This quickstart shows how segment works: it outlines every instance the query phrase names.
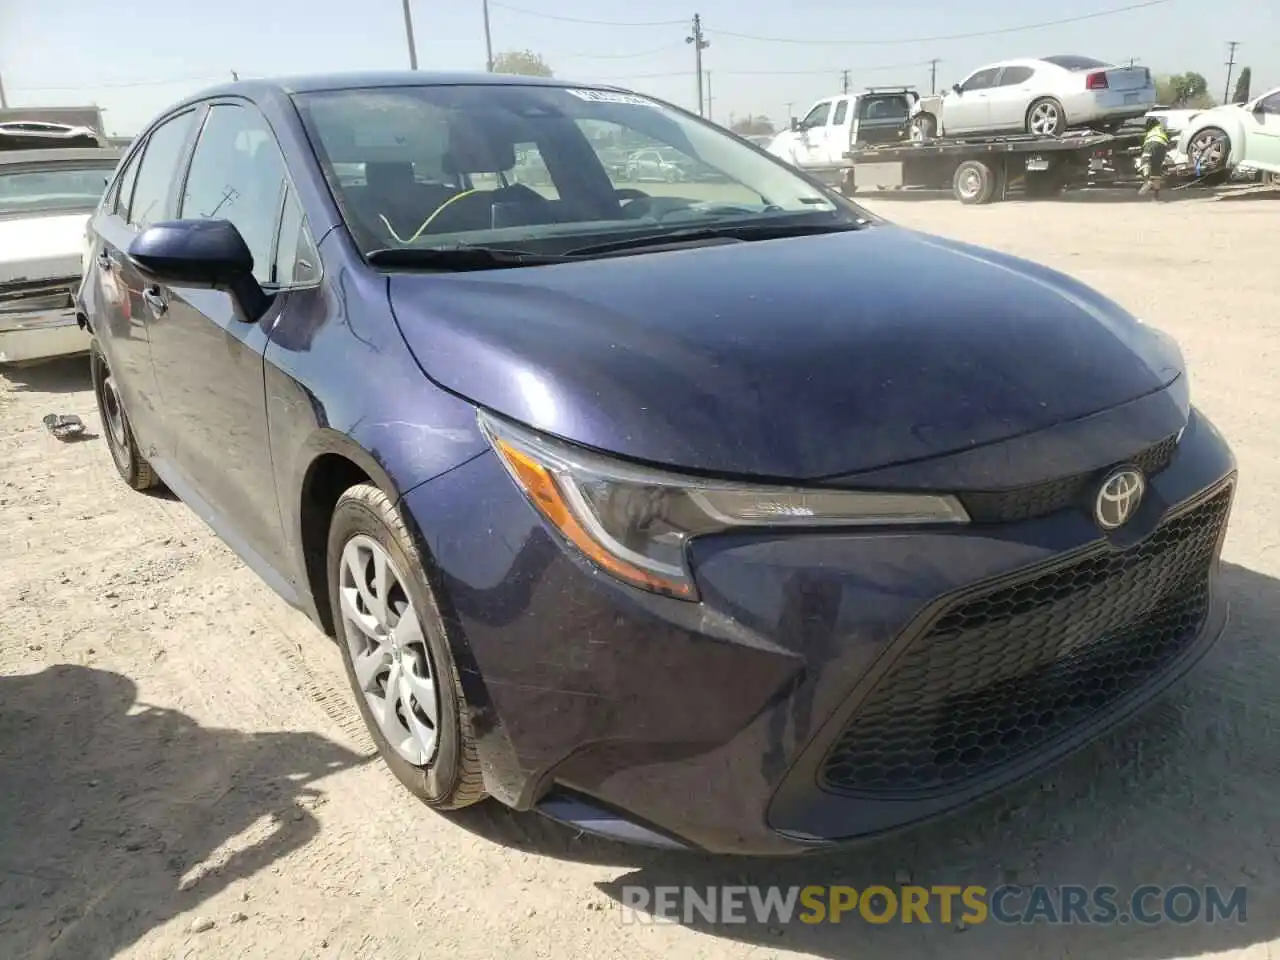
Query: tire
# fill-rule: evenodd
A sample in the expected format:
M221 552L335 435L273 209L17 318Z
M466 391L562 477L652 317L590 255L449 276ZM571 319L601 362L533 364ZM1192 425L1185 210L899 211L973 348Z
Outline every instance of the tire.
M116 469L125 483L135 490L142 491L156 487L161 482L139 448L112 373L98 341L95 337L90 343L90 359L92 383L106 442Z
M1231 152L1231 142L1227 133L1220 128L1208 127L1197 132L1188 142L1187 153L1188 159L1194 164L1198 163L1202 155L1208 155L1207 162L1202 169L1202 173L1225 168Z
M1032 102L1027 111L1025 121L1025 129L1028 134L1044 136L1061 136L1065 131L1067 125L1065 112L1060 102L1053 97L1041 97Z
M937 134L937 120L932 114L922 113L911 119L910 138L912 142L926 142L935 138Z
M971 205L985 204L990 202L998 185L996 172L984 162L975 160L967 160L958 166L953 177L952 185L954 195L962 204Z
M338 499L330 523L327 572L335 632L359 711L385 763L405 787L426 804L440 811L457 810L486 799L474 735L460 679L434 592L424 574L422 554L391 499L374 485L362 484L349 489ZM399 588L388 588L383 608L404 610L413 620L398 619L401 624L418 626L418 631L396 629L384 636L380 647L387 655L385 673L365 671L373 687L391 677L395 669L418 685L398 688L419 692L424 675L433 681L435 697L434 749L411 763L405 739L393 744L379 722L356 667L356 648L377 646L353 624L341 597L344 589L353 594L344 577L350 575L350 558L362 557L367 550L372 565L378 550L389 563L387 584L393 578ZM408 711L417 719L425 712L414 698L409 705L401 701L398 710L385 711L382 716L397 715L386 725L405 729L416 746L409 721L402 719ZM404 646L391 653L389 639L397 633ZM374 701L385 704L388 700L373 693ZM374 660L361 658L366 667Z

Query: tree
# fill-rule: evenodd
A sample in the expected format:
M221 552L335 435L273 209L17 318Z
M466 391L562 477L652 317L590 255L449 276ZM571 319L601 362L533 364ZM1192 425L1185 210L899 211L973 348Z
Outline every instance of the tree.
M1157 99L1159 103L1175 107L1189 107L1200 108L1213 105L1213 99L1208 95L1207 81L1203 76L1194 72L1187 72L1182 74L1175 74L1160 78L1157 82Z
M526 50L508 51L497 54L494 58L494 72L501 74L543 77L553 77L552 70L541 55L527 49Z
M1232 103L1242 103L1247 102L1250 98L1251 74L1251 68L1246 66L1241 69L1234 91L1232 98Z
M741 136L766 135L773 135L776 129L768 117L760 115L749 115L746 117L733 121L730 126L731 131Z

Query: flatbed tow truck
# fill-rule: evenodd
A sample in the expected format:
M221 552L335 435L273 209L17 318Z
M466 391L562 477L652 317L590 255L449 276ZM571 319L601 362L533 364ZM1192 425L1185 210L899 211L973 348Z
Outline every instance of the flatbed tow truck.
M1144 134L1142 130L1124 129L1112 134L1089 130L1069 131L1061 136L1016 135L968 138L949 138L854 147L844 154L847 164L841 188L847 195L866 188L894 189L912 188L949 189L962 204L985 204L1019 195L1029 198L1052 198L1068 188L1139 185L1142 179L1137 163ZM1206 172L1180 168L1165 168L1165 185L1173 189L1189 178L1204 179Z

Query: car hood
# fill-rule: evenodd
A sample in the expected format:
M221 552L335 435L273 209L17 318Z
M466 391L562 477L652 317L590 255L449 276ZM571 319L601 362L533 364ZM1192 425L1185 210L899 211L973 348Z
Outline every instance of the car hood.
M82 256L86 242L85 232L89 214L76 213L0 219L0 283L23 279L44 279L80 273Z
M1080 418L1161 389L1181 374L1181 355L1169 339L1136 321L1119 306L1065 275L1011 256L890 226L877 226L850 233L708 246L540 267L461 273L400 273L389 278L390 297L405 339L426 374L440 385L491 411L556 436L637 460L724 475L801 479L831 476L964 450Z

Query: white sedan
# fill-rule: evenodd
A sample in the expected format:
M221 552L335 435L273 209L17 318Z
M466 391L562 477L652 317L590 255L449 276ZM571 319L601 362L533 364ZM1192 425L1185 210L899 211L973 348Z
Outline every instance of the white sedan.
M1276 88L1245 104L1224 105L1201 112L1183 129L1176 148L1191 161L1210 171L1224 165L1228 170L1246 166L1268 173L1273 182L1280 177L1280 88Z
M911 130L914 140L926 140L938 136L1009 133L1060 136L1069 128L1092 127L1103 129L1119 128L1125 121L1144 115L1156 103L1156 90L1150 71L1144 67L1120 67L1082 56L1065 55L1031 59L1010 60L981 67L942 95L922 97L913 111Z
M60 147L52 149L0 150L0 364L40 360L87 351L90 339L76 321L75 298L82 275L87 220L96 208L120 156L115 148Z

